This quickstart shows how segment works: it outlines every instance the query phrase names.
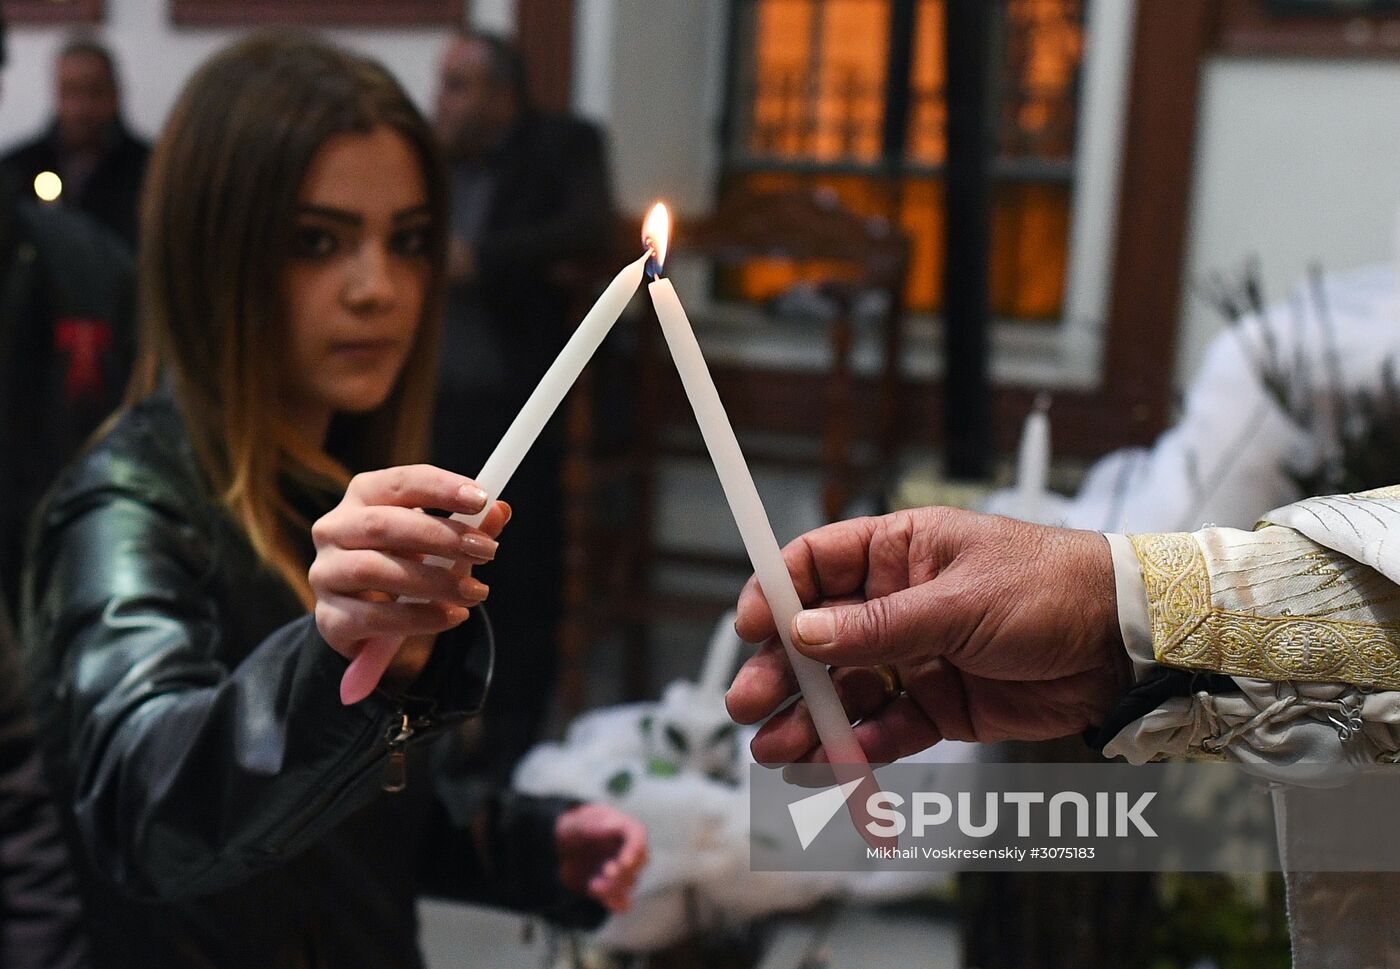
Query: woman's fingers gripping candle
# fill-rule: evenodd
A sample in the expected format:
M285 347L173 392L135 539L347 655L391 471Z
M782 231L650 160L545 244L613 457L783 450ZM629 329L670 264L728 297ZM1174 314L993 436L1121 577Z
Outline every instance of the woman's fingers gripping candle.
M621 270L591 308L522 408L476 477L476 483L488 496L487 508L498 498L559 405L626 307L642 281L645 267L652 255L650 251ZM343 676L340 689L342 703L349 704L362 700L374 690L402 644L398 638L367 639ZM486 517L484 511L474 516L452 515L457 519L475 527ZM430 555L426 560L431 564L449 568L452 562Z

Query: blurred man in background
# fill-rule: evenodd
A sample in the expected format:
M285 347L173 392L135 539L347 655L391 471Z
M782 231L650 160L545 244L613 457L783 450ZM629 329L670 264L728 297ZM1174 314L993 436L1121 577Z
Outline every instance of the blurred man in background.
M475 475L566 340L591 262L607 251L613 236L614 214L603 140L596 128L581 121L543 114L531 104L523 60L508 42L487 34L464 32L454 38L443 57L435 121L451 163L452 214L450 279L434 435L434 463ZM499 643L494 683L484 715L486 770L502 778L537 737L552 698L562 597L563 530L561 484L562 436L556 423L526 457L506 496L518 513L511 525L511 540L493 563L490 612Z
M24 537L28 516L68 460L121 399L134 353L134 271L130 254L117 237L86 216L40 203L34 196L31 183L12 168L0 165L0 593L13 615L17 604ZM0 66L5 62L0 38Z
M42 209L9 171L0 168L0 684L0 969L82 969L90 964L81 900L56 808L52 802L36 743L35 725L27 705L18 647L10 617L18 582L23 522L48 480L118 398L125 375L129 328L112 320L129 318L132 277L129 260L118 240L80 216ZM5 24L0 14L0 68L5 64Z
M115 62L109 50L98 42L77 37L66 44L55 61L56 117L42 136L11 151L2 161L27 186L33 186L43 199L90 214L135 249L138 199L149 152L148 145L131 134L121 117L120 92ZM47 176L48 185L35 181L44 173L58 176L57 183Z

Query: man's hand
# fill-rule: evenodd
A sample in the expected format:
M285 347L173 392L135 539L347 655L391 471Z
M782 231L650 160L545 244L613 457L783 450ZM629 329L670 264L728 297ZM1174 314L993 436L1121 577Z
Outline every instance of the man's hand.
M1130 667L1119 632L1112 562L1107 541L1097 533L1049 528L1008 519L942 508L928 508L837 523L816 530L792 542L783 553L806 609L794 620L793 639L799 651L834 667L836 687L871 762L892 762L946 738L986 742L1047 739L1078 732L1098 722L1130 681ZM775 712L798 689L765 599L752 578L740 596L736 628L741 638L764 645L739 671L725 701L739 723L755 723ZM758 762L773 764L825 759L804 702L800 701L771 718L756 735L751 748ZM892 698L876 664L893 666L906 692Z
M561 882L566 888L579 894L586 894L615 913L630 907L632 890L647 859L647 832L641 822L611 807L600 804L584 804L564 812L558 819L555 830Z

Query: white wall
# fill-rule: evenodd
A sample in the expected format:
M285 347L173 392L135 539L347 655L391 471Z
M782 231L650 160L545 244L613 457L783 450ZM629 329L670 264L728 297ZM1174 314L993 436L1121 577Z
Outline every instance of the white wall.
M573 108L581 115L601 123L607 121L612 109L613 85L613 70L612 49L616 28L616 0L577 0L575 12L574 74L573 79Z
M195 29L177 28L171 24L168 0L107 0L107 19L97 33L113 47L122 69L127 116L135 130L152 137L158 130L189 74L211 53L243 33L239 28ZM0 99L0 145L9 145L44 126L52 111L51 60L68 32L63 28L14 27L9 32L9 62L3 77L3 95ZM428 107L432 96L436 63L449 31L440 27L425 29L333 29L325 32L334 40L379 58L398 76L421 106ZM515 0L463 0L472 22L481 28L511 33L515 25Z
M606 124L611 135L616 185L622 210L640 212L656 198L663 198L679 213L703 209L711 200L719 163L717 131L724 91L726 3L658 3L653 0L580 0L576 25L574 105L579 112Z
M1196 370L1208 341L1223 326L1218 314L1190 295L1190 283L1212 270L1236 270L1251 253L1261 256L1266 297L1284 298L1301 279L1311 261L1320 261L1325 268L1339 269L1392 259L1396 207L1400 202L1400 62L1344 60L1248 60L1217 58L1208 62L1204 73L1187 258L1187 276L1177 366L1177 383L1184 383Z

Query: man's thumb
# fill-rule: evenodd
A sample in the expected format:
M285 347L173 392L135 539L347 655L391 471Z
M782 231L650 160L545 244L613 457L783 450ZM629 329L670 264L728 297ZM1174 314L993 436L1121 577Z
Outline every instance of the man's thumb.
M899 593L870 600L863 603L804 610L795 617L793 624L794 644L799 651L812 658L836 666L863 666L900 661L921 647L928 648L939 636L931 626L930 618L911 594L914 590L904 590Z

